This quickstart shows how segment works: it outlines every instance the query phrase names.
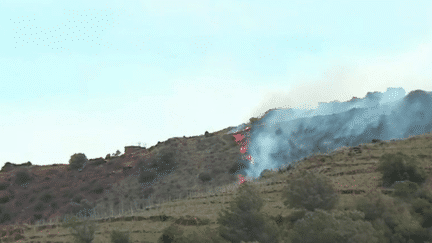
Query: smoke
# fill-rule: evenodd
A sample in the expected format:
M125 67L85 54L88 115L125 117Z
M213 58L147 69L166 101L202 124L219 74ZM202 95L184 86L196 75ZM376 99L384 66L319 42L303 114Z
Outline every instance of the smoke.
M275 109L271 110L252 126L251 130L247 133L243 134L248 142L246 155L253 158L254 163L246 159L241 161L246 167L238 173L256 178L260 176L261 172L266 169L276 169L283 165L287 165L313 154L324 154L329 153L342 146L357 146L363 143L370 143L372 139L388 140L395 139L405 139L413 136L432 132L432 92L426 92L422 90L415 90L405 96L406 92L401 88L387 88L387 92L369 92L364 99L354 98L346 102L335 101L328 103L320 103L316 110L300 109ZM243 124L228 132L233 133L244 130L247 125Z

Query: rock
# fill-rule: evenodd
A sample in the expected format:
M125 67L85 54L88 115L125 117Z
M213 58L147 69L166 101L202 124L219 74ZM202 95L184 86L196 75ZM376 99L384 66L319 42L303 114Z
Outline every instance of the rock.
M204 137L210 137L211 136L209 132L207 130L204 135L206 136Z
M15 168L20 167L24 167L24 168L32 166L32 163L30 162L28 162L20 164L15 164L10 162L6 162L5 164L0 171L1 172L7 172Z

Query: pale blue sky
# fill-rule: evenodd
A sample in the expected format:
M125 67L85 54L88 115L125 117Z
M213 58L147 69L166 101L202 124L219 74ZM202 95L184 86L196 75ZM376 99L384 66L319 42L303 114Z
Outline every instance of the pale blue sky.
M145 143L148 147L172 137L195 136L242 124L252 117L260 116L269 109L281 107L316 107L319 102L346 101L354 97L364 97L367 92L386 91L388 87L403 87L407 93L417 89L432 91L432 1L231 1L176 1L42 1L0 0L0 124L0 167L6 162L23 163L28 161L40 165L58 163L67 164L73 153L85 153L88 158L102 157L119 149L123 154L125 146Z

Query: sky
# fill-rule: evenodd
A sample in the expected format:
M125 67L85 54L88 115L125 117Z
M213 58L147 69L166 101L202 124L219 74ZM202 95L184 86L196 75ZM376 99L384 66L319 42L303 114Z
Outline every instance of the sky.
M66 164L74 153L83 153L90 159L125 150L124 146L139 145L149 147L173 137L197 136L246 123L252 117L261 117L268 109L296 107L307 109L317 108L320 102L346 101L356 97L365 97L368 92L384 92L390 87L401 87L408 93L413 90L432 91L432 1L206 1L100 1L0 0L0 137L0 167L6 162L19 163L30 162L37 165Z

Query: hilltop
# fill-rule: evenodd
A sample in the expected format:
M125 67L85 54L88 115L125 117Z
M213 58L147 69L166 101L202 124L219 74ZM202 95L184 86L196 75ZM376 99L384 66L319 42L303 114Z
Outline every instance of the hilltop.
M232 128L228 128L212 133L206 132L203 136L171 138L150 148L146 148L137 146L133 149L125 149L125 153L119 156L111 156L107 159L99 158L89 159L85 166L77 170L70 169L68 164L56 164L43 166L33 165L29 162L22 165L17 165L7 162L0 173L0 198L3 215L0 217L2 225L19 222L33 223L42 220L47 221L68 213L76 214L81 210L86 210L97 206L101 211L105 210L106 205L115 205L114 210L117 214L121 209L119 202L124 202L123 208L137 207L142 208L147 206L145 199L151 195L153 199L152 203L176 197L186 198L190 193L203 192L237 182L238 177L233 175L241 164L236 162L240 158L239 146L231 135L226 133ZM137 182L140 176L145 178L143 183Z

